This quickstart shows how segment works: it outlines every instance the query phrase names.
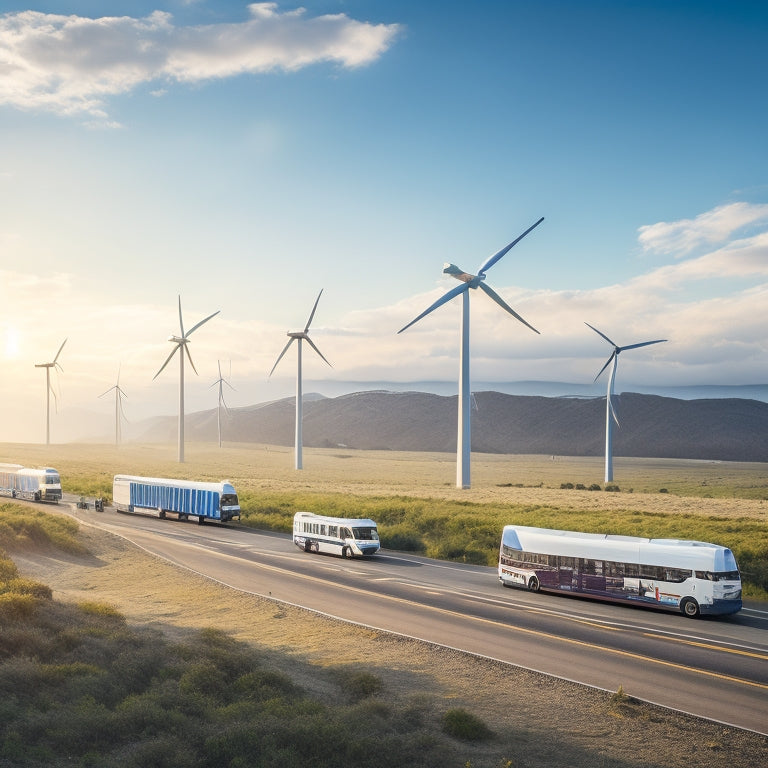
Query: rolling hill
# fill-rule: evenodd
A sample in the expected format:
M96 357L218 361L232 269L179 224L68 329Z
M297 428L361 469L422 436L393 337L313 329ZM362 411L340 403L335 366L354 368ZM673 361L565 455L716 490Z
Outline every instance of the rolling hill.
M739 398L684 400L647 394L623 393L615 398L620 426L614 430L614 456L627 456L768 462L768 402ZM457 397L415 392L365 391L332 398L307 395L304 403L303 446L410 451L454 451L456 447ZM600 455L604 452L605 398L519 396L488 391L475 393L472 420L472 449L477 452L515 454ZM255 443L291 446L294 440L294 398L285 399L222 412L222 433L224 442ZM176 439L177 419L173 416L155 418L134 426L132 431L135 442L172 442ZM209 410L186 415L186 438L190 441L217 441L217 410Z

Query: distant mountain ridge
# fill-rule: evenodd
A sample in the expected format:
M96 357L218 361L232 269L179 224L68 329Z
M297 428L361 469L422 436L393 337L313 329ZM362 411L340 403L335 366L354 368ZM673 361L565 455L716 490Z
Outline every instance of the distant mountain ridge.
M621 426L614 429L613 454L623 456L768 462L768 402L741 398L685 400L655 395L624 393L616 396L616 410ZM345 447L349 449L450 452L456 449L457 397L419 392L364 391L331 398L308 394L304 401L303 440L304 447ZM472 451L490 453L589 456L604 454L605 426L605 397L550 397L513 395L489 391L473 393ZM223 442L294 445L295 398L284 399L222 412ZM150 418L132 430L136 442L174 442L178 433L176 416ZM186 415L186 439L191 442L217 441L217 413L215 409Z

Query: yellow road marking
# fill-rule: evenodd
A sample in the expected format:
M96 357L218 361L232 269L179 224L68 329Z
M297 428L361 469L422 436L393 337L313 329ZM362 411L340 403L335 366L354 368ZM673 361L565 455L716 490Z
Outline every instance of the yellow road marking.
M768 660L768 655L762 653L730 648L726 647L698 641L694 641L683 638L678 638L662 635L656 635L652 633L644 633L646 636L679 643L723 652L732 654L745 656L762 660Z

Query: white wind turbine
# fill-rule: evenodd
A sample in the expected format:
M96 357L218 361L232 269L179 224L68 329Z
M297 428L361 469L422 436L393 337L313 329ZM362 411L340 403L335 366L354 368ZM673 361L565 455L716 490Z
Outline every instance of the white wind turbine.
M449 291L399 331L401 333L427 315L459 294L463 294L461 326L460 370L458 404L457 458L457 488L470 488L470 469L471 435L470 419L471 403L469 342L470 333L469 289L480 288L503 309L537 333L539 332L510 307L499 295L484 282L487 271L506 254L509 250L543 221L543 216L511 243L484 261L479 268L477 275L468 274L453 264L445 264L443 272L456 278L462 283Z
M288 332L289 340L278 357L269 375L270 378L280 361L294 341L298 341L297 348L298 366L297 370L296 393L295 440L295 469L299 470L303 468L302 453L302 420L303 416L302 401L302 341L306 341L327 364L332 367L308 335L309 329L323 291L321 289L303 331Z
M47 363L35 364L35 367L46 369L46 445L50 445L50 396L52 392L56 401L56 395L51 386L50 377L51 368L59 368L59 370L63 370L57 362L59 356L66 342L66 337L52 361Z
M124 413L122 405L122 397L128 397L119 385L120 377L120 366L119 369L116 384L98 396L103 397L113 391L115 392L115 445L119 447L121 440L121 419L127 420Z
M220 361L217 361L218 365L219 377L211 386L219 385L218 392L217 420L218 434L218 443L219 447L222 447L221 416L221 409L222 404L228 413L229 410L224 399L223 390L224 383L234 391L234 387L227 381L223 378L221 370Z
M155 375L153 381L162 372L176 352L180 353L179 403L178 444L178 459L179 463L184 463L184 360L187 356L194 372L198 374L188 348L189 336L201 326L220 312L220 309L199 322L185 333L184 329L180 297L179 295L178 303L180 330L180 336L170 335L167 341L173 342L175 346L161 367Z
M608 366L612 364L607 386L606 407L606 429L605 452L605 483L613 482L612 443L612 421L619 425L613 403L613 393L618 357L622 351L646 346L667 341L666 339L654 340L623 346L619 346L603 333L588 323L584 323L614 347L612 354L596 376L594 382L599 378Z

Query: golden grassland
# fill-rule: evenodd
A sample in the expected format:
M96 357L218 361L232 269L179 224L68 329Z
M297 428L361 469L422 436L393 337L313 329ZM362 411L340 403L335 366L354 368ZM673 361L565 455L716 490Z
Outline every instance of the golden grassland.
M36 466L54 466L61 472L64 491L111 497L113 475L121 473L154 476L232 481L239 492L347 493L356 496L403 496L488 504L544 504L569 509L629 509L667 514L684 513L765 519L768 508L768 464L760 463L667 459L618 458L614 459L614 483L621 491L616 493L561 489L561 484L603 485L603 461L602 457L472 454L472 488L456 489L456 454L304 448L304 469L296 472L291 448L252 444L225 445L193 444L185 446L185 464L178 463L176 445L97 445L67 444L50 446L0 443L0 461Z

